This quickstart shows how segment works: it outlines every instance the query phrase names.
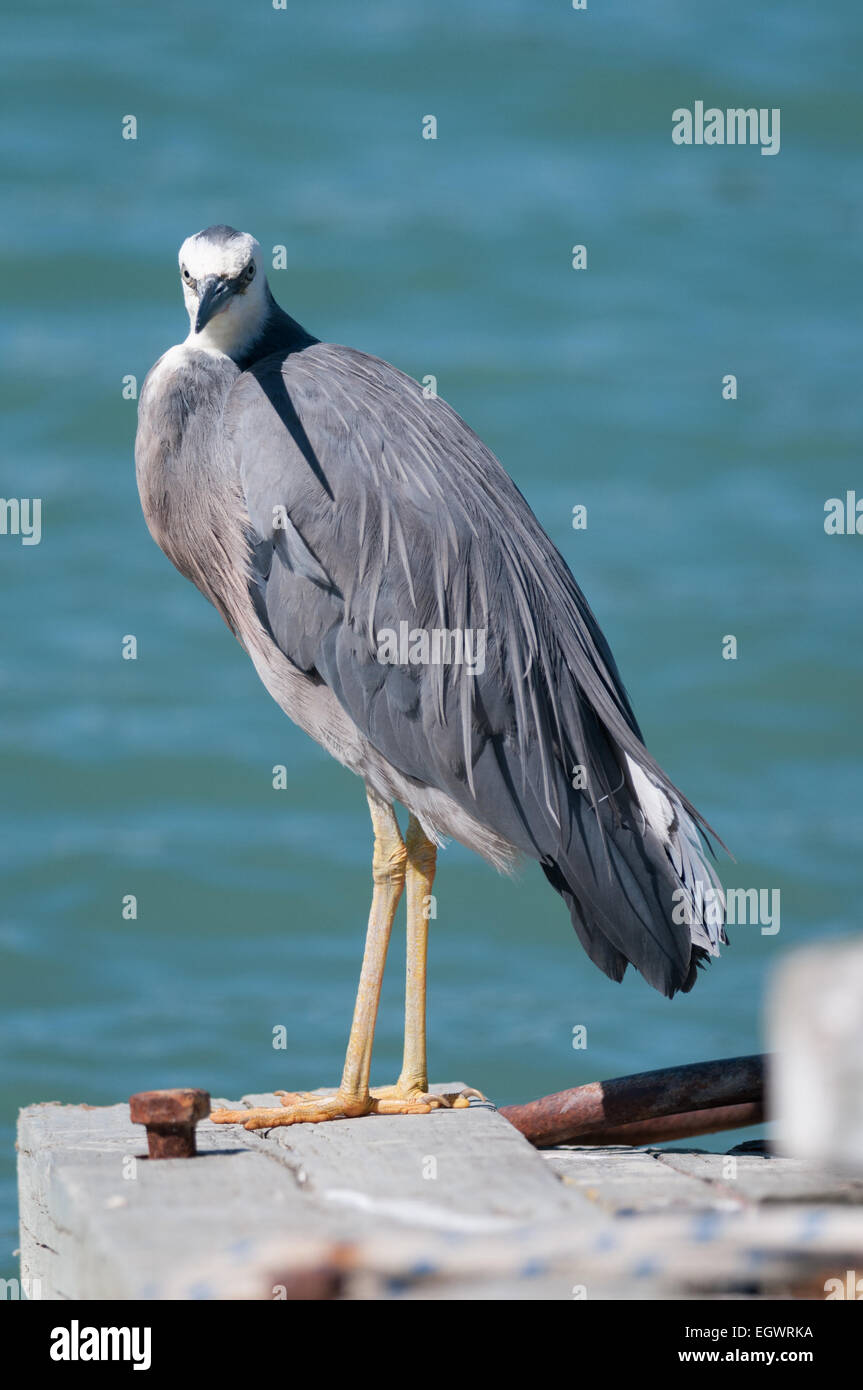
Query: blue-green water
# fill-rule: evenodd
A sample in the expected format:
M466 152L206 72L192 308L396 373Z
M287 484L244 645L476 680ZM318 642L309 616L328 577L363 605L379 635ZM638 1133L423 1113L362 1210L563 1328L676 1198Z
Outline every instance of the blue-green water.
M442 854L431 956L431 1073L470 1080L503 1102L637 1069L758 1050L764 980L791 946L859 926L862 537L824 535L824 500L863 486L858 449L863 11L854 3L591 0L588 12L534 0L346 3L108 5L77 5L35 3L4 21L2 496L43 498L41 544L0 535L2 590L2 1100L4 1172L1 1267L16 1244L12 1152L15 1107L41 1098L107 1104L145 1087L194 1083L219 1094L333 1082L340 1070L368 907L370 836L362 787L282 717L214 612L155 549L140 514L131 461L136 409L120 388L186 332L174 257L187 233L223 220L287 248L288 267L270 277L279 300L315 333L378 353L437 386L499 454L574 569L611 641L652 749L738 855L722 872L730 885L781 889L781 932L744 928L690 996L667 1002L634 977L615 987L581 954L562 904L533 868L514 886L455 845ZM672 145L671 110L695 102L781 109L782 151ZM396 935L381 1014L374 1073L392 1080L400 1064L402 943ZM721 400L723 374L738 375L739 399ZM570 268L573 244L588 246L588 270ZM288 765L289 789L272 790L275 763ZM589 507L586 532L569 524L576 503ZM137 116L138 140L121 139L122 117ZM122 919L123 895L137 895L138 920ZM121 659L124 635L137 636L138 660ZM722 660L724 635L738 637L738 660ZM588 1026L588 1049L572 1050L575 1025ZM438 119L437 141L420 138L427 114ZM271 1047L277 1024L287 1027L287 1051Z

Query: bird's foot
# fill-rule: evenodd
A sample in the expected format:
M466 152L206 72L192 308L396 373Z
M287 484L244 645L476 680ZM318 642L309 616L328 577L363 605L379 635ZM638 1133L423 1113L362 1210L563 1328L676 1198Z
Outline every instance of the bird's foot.
M281 1101L280 1108L265 1108L259 1107L235 1110L217 1110L211 1112L210 1119L217 1124L242 1124L248 1131L301 1123L318 1123L335 1119L354 1118L371 1113L374 1103L370 1094L350 1095L338 1090L334 1094L277 1092Z
M371 1089L367 1106L362 1113L388 1114L426 1114L437 1108L449 1108L455 1103L456 1096L445 1095L441 1096L428 1093L423 1086L409 1086L399 1082L394 1085ZM283 1106L291 1110L320 1101L320 1094L312 1092L295 1092L275 1091ZM469 1101L465 1100L460 1103L466 1106Z
M464 1088L457 1092L437 1094L428 1092L426 1088L427 1084L406 1082L401 1079L393 1085L372 1088L371 1093L376 1113L386 1114L403 1113L417 1113L412 1110L408 1111L402 1108L405 1104L421 1106L423 1114L438 1108L468 1108L471 1096L486 1099L481 1093L471 1088Z
M334 1119L354 1118L369 1114L427 1114L437 1108L467 1108L471 1097L486 1099L481 1093L471 1088L439 1095L428 1092L421 1086L399 1082L392 1085L373 1089L365 1095L349 1095L341 1090L328 1094L317 1092L274 1092L280 1098L280 1108L259 1107L235 1110L213 1110L209 1119L218 1124L241 1124L250 1131L301 1123L318 1123Z

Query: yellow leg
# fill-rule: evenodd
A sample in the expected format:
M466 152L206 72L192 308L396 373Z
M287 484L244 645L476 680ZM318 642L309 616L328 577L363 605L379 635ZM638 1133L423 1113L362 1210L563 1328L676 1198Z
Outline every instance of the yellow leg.
M406 857L407 941L404 1050L401 1074L395 1085L376 1089L373 1093L381 1110L389 1100L420 1099L436 1107L446 1102L428 1094L426 1038L427 954L428 938L428 904L434 879L436 863L436 847L427 837L415 817L411 814L405 841Z
M406 869L407 942L404 1051L401 1073L395 1085L372 1090L378 1113L386 1113L390 1107L395 1111L400 1101L410 1100L423 1103L430 1109L446 1107L461 1108L469 1106L468 1096L479 1092L467 1091L459 1095L432 1095L428 1091L426 1024L428 931L430 904L436 868L436 846L426 835L417 819L411 814L405 840L407 858Z
M243 1123L248 1130L307 1121L319 1121L367 1114L374 1107L369 1091L370 1065L379 998L393 920L404 888L406 849L392 808L369 789L367 795L375 835L373 861L374 888L362 968L341 1084L333 1096L306 1096L301 1101L297 1095L285 1093L282 1108L213 1112L210 1117L217 1123Z
M368 797L375 836L373 863L374 894L369 921L366 947L340 1090L347 1096L368 1100L371 1059L379 1000L392 925L405 883L406 849L392 807L369 792Z
M397 1087L402 1090L428 1092L426 1024L428 929L430 903L436 868L436 846L427 837L418 821L411 814L405 841L407 860L406 868L407 946L404 1051L402 1068Z

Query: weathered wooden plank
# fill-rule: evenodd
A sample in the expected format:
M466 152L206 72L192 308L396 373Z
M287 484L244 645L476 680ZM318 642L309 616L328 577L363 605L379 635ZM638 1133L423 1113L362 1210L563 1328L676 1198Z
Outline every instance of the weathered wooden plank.
M859 937L811 945L793 952L779 967L768 994L767 1027L776 1051L771 1066L771 1107L775 1116L778 1148L790 1156L822 1162L858 1178L863 1178L863 941Z
M428 1267L445 1274L453 1244L478 1236L509 1237L533 1224L553 1224L572 1211L572 1199L528 1143L487 1104L465 1109L411 1117L387 1116L251 1133L238 1126L198 1125L199 1158L149 1162L143 1131L130 1124L127 1105L104 1108L37 1106L22 1112L19 1133L23 1278L41 1281L43 1298L131 1298L204 1296L217 1288L222 1296L270 1296L283 1272L320 1265L336 1243L361 1248L391 1236L389 1261L377 1262L380 1286L403 1282L407 1271ZM495 1251L491 1271L519 1271L517 1257L502 1261ZM355 1252L351 1268L374 1268ZM585 1203L584 1228L597 1217ZM275 1096L249 1099L275 1105Z
M758 1155L723 1155L699 1152L680 1152L672 1150L657 1154L661 1164L679 1174L697 1179L715 1189L718 1201L721 1194L753 1203L780 1202L790 1203L815 1202L863 1205L863 1182L831 1171L811 1160L782 1158Z
M619 1215L675 1210L737 1209L743 1202L737 1194L722 1192L699 1179L700 1175L662 1165L656 1152L627 1149L568 1146L544 1150L542 1154L548 1164L569 1187L573 1187L605 1211Z
M307 1193L345 1210L373 1212L390 1221L405 1221L432 1229L480 1233L528 1221L551 1220L571 1209L570 1199L531 1145L488 1104L475 1103L467 1110L438 1110L427 1116L374 1116L360 1126L355 1123L308 1124L270 1130L262 1141L296 1173L302 1173ZM249 1096L242 1103L270 1106L279 1104L274 1096ZM232 1126L226 1132L243 1134L254 1143L255 1135ZM457 1084L435 1089L458 1090Z
M42 1298L142 1298L183 1261L189 1249L229 1250L244 1239L266 1210L274 1221L287 1218L300 1229L312 1226L300 1192L261 1154L234 1141L228 1146L212 1126L200 1126L200 1159L186 1161L148 1162L143 1132L130 1125L127 1105L98 1109L36 1106L22 1113L19 1130L22 1278L40 1282Z
M129 1124L128 1108L32 1107L21 1116L22 1275L42 1279L45 1298L275 1298L305 1295L357 1298L557 1300L761 1296L815 1289L863 1260L863 1211L856 1188L845 1183L840 1201L781 1202L766 1190L798 1192L803 1178L822 1193L839 1197L839 1188L791 1161L737 1156L738 1186L722 1180L724 1156L686 1152L577 1149L538 1154L489 1106L410 1117L387 1116L249 1134L240 1127L199 1126L199 1158L149 1162L143 1133Z
M795 1206L779 1207L771 1205L724 1210L654 1213L615 1221L612 1238L593 1249L580 1267L591 1298L595 1287L631 1289L638 1282L651 1298L679 1297L722 1298L731 1296L786 1297L803 1290L823 1289L827 1277L839 1277L844 1269L858 1267L863 1248L863 1210L858 1208ZM628 1292L611 1297L630 1297Z

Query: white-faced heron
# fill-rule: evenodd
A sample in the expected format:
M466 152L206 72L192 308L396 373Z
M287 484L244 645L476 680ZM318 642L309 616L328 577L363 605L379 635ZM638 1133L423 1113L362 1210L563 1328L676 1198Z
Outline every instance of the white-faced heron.
M648 753L607 642L565 562L498 461L450 407L383 360L314 338L277 305L269 289L257 240L218 225L187 239L180 251L181 284L191 324L188 337L157 360L141 391L136 449L137 482L149 531L170 560L213 603L248 653L264 685L290 718L364 781L374 830L373 895L361 976L342 1081L334 1096L283 1093L281 1109L215 1113L212 1118L253 1128L378 1113L422 1113L443 1102L428 1094L425 1029L427 935L436 848L451 836L504 870L524 856L536 859L570 911L574 929L593 962L618 981L630 963L665 995L692 988L698 968L725 940L721 890L705 849L701 818ZM369 1091L371 1052L381 983L394 914L407 890L406 1021L402 1072L395 1086ZM410 813L404 838L392 807L396 800Z

